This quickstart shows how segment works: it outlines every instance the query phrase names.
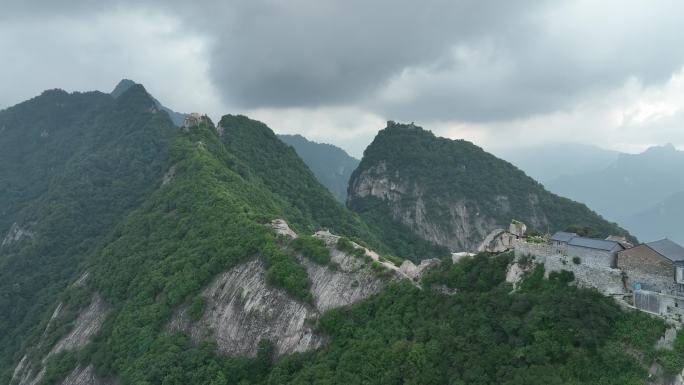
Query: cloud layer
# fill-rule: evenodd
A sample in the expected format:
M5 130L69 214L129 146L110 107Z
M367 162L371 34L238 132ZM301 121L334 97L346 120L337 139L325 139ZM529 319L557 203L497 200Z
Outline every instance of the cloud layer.
M532 1L428 0L328 1L324 0L148 1L117 0L113 2L28 0L4 5L0 18L0 50L13 54L0 56L1 107L10 105L52 86L73 89L111 88L118 78L129 77L143 83L163 102L181 111L198 110L212 113L241 112L258 116L282 132L301 132L319 140L337 141L358 155L383 119L415 121L449 136L465 136L488 146L501 145L500 134L514 131L535 138L572 137L574 141L590 142L597 137L586 129L599 130L609 147L638 148L649 142L684 142L677 128L682 123L681 70L684 63L684 48L678 38L684 16L684 3L676 0ZM617 109L629 109L633 101L657 99L661 95L657 114L644 118L611 119Z

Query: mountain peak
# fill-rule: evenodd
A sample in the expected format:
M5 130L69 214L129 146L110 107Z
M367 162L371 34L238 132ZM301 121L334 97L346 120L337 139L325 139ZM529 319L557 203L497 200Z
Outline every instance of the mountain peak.
M655 146L650 147L643 152L646 153L653 153L657 152L660 153L669 153L678 152L678 151L675 146L671 143L667 143L667 144Z
M130 88L138 83L134 82L133 80L127 79L122 79L111 92L110 95L115 98L117 98L126 91Z

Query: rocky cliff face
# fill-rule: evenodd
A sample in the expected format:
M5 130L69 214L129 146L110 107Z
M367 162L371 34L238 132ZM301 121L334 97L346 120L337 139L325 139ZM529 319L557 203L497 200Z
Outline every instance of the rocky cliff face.
M61 385L116 385L118 382L110 379L104 379L96 375L93 365L89 365L87 366L79 366L74 369L61 383Z
M70 330L56 342L45 356L41 358L38 365L33 365L26 353L13 372L12 383L19 385L36 385L42 382L46 372L45 365L48 359L55 354L65 351L77 351L86 346L100 329L109 311L108 306L96 292L92 297L90 304L79 312ZM112 383L95 377L92 366L78 367L64 380L63 385L108 385ZM43 337L36 349L40 349L45 343L46 336L53 322L64 317L63 313L64 305L60 303L56 308L43 333ZM88 276L88 272L71 285L81 288Z
M311 283L311 290L314 300L314 304L318 312L322 313L328 310L354 304L380 292L388 281L379 279L364 260L337 250L335 246L338 238L328 233L317 233L316 236L324 240L331 251L331 262L337 265L337 269L332 269L328 266L319 265L303 257L298 258L305 267Z
M215 342L220 353L230 355L256 356L259 340L267 339L274 343L276 356L317 349L327 342L326 336L315 333L313 327L322 313L329 310L357 303L381 291L389 282L408 277L395 266L388 262L381 262L379 256L370 250L364 249L369 259L377 261L386 269L393 272L389 278L382 278L373 270L366 259L348 254L335 248L339 237L327 232L319 232L314 236L324 240L331 253L331 263L327 265L317 264L300 255L297 260L305 267L311 284L310 289L313 299L311 304L293 298L283 290L267 283L265 265L257 258L243 263L218 276L201 294L205 301L204 311L198 321L192 320L186 307L179 309L169 324L169 329L183 331L189 334L195 343L207 340ZM277 234L293 238L297 236L283 220L274 220L271 225ZM357 249L362 246L352 243Z
M282 289L270 286L266 281L266 269L260 260L254 259L233 268L219 276L201 293L205 300L205 311L197 322L192 321L186 308L182 309L172 321L169 328L187 332L196 343L207 339L216 342L220 353L229 355L256 356L257 346L260 340L267 339L274 343L277 355L281 355L318 348L324 341L324 337L314 334L312 326L319 313L312 306L292 298Z
M351 182L350 189L354 199L372 197L382 200L388 205L392 219L405 225L422 238L431 242L448 247L451 251L473 250L491 230L497 226L496 222L490 218L480 215L477 203L464 199L460 199L452 202L442 199L431 202L437 206L436 210L427 208L426 200L432 200L421 186L406 179L402 179L401 174L387 175L385 163L381 162L376 166L362 172ZM444 224L436 223L433 216L435 212L443 218ZM507 197L500 197L500 200L505 201Z
M626 234L624 230L606 221L581 204L553 195L514 166L486 152L469 142L436 137L430 132L416 126L388 122L387 128L381 130L366 151L360 165L351 177L347 205L375 225L390 227L388 223L398 223L408 228L417 236L432 243L448 247L452 251L474 251L491 231L507 226L513 218L521 220L533 230L544 232L562 230L571 225L581 225L591 227L606 235L613 233Z

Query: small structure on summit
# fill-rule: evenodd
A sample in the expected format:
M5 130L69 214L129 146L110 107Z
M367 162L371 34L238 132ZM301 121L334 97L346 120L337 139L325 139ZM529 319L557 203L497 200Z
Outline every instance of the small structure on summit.
M527 227L523 222L513 219L510 224L509 227L509 232L517 237L523 237L527 231Z
M182 125L183 130L187 132L191 127L196 126L200 124L203 118L203 116L196 112L192 112L194 113L187 114L184 119L183 126Z

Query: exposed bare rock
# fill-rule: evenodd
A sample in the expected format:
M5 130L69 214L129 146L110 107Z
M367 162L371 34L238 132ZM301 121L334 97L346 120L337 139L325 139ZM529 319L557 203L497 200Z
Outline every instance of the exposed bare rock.
M665 371L663 367L659 364L654 362L649 369L649 376L654 379L648 385L684 385L684 371L670 378L664 378Z
M194 113L187 114L184 119L182 127L183 131L188 132L190 128L194 126L198 126L202 121L203 120L203 116L196 112L192 112Z
M513 234L502 229L495 229L487 235L481 244L477 247L477 251L481 252L500 253L512 248L514 241L517 237Z
M98 332L104 321L108 313L107 306L98 294L94 294L90 305L80 313L74 324L74 326L70 333L60 339L50 352L49 355L57 353L66 350L76 350L83 347L89 342L90 338Z
M80 288L81 287L85 287L85 286L90 275L90 272L86 271L73 283L73 286L76 287Z
M516 258L508 267L507 269L505 281L513 284L513 291L517 290L523 278L536 267L536 263L532 260L526 260L523 264L520 258Z
M64 303L60 302L55 309L52 314L43 332L43 338L45 337L53 322L59 317L60 317L62 309L63 309L63 304Z
M28 355L24 356L13 372L12 382L21 385L36 385L41 382L45 374L45 363L48 357L52 355L66 350L70 351L77 350L85 346L93 335L95 335L102 325L107 315L108 311L106 304L98 294L94 294L90 305L79 314L75 322L72 330L55 344L47 355L41 359L41 365L37 371L33 370L31 363L28 360ZM53 321L61 316L63 306L60 302L53 313L43 334L44 337ZM74 285L80 281L87 279L87 272ZM67 382L64 384L71 384Z
M414 281L418 281L428 272L434 268L440 265L441 261L438 259L434 258L430 259L422 260L418 266L417 266L412 262L408 260L405 260L398 270Z
M509 230L507 231L517 237L523 237L525 234L527 230L527 226L523 223L517 220L512 220L511 224L509 226Z
M257 258L241 264L218 276L201 294L205 301L204 311L199 320L193 322L186 307L179 309L169 324L169 330L179 330L188 333L195 344L207 339L216 342L219 353L229 355L256 356L259 340L268 339L273 341L277 356L316 349L327 343L327 337L315 333L312 326L322 313L331 309L352 305L380 292L390 281L407 277L397 267L387 261L380 261L380 256L364 248L366 255L396 273L388 279L379 278L365 259L344 253L335 248L339 237L326 232L319 232L314 235L324 240L331 253L331 264L320 265L303 256L298 256L299 261L306 269L311 285L313 304L309 304L293 298L280 288L268 284L266 280L266 269L262 262ZM296 236L284 220L274 220L271 225L277 233L292 237ZM362 247L353 243L358 248Z
M677 329L674 327L669 327L665 332L663 336L657 341L656 346L657 349L661 349L672 350L673 348L673 344L676 338L677 334Z
M306 258L300 256L300 261L306 268L311 284L311 290L316 308L321 313L328 310L354 304L380 292L388 282L378 278L365 261L332 248L331 252L331 262L337 264L338 268L334 269L314 263Z
M464 258L469 257L477 255L476 254L468 252L455 252L457 253L452 253L452 258L451 256L452 262L453 263L457 263Z
M117 382L110 380L106 380L99 377L95 374L94 366L89 365L84 367L80 366L76 367L61 383L61 385L113 385Z
M34 234L33 232L26 228L21 227L18 223L14 223L2 241L1 246L7 246L19 241L25 238L33 238Z
M175 176L176 171L177 167L176 165L172 165L163 176L162 181L162 185L167 185L172 182Z
M290 229L286 221L282 219L274 219L271 223L272 228L277 235L282 235L293 239L297 237L297 235L294 231Z
M24 355L14 371L11 381L12 384L23 385L35 385L39 384L42 380L45 374L45 368L41 367L37 372L32 369L27 355Z
M311 306L289 296L284 290L266 284L265 268L260 260L253 259L219 275L201 294L206 299L205 310L199 321L193 323L187 312L187 308L181 309L170 323L170 329L186 331L196 343L208 339L216 342L220 353L230 355L256 356L258 343L262 338L273 341L277 356L319 348L324 344L325 338L314 333L309 321L317 319L318 312Z
M31 384L34 380L28 359L28 355L24 355L13 371L11 382L21 385Z
M408 278L404 273L400 271L398 267L392 263L382 259L379 254L371 250L359 245L355 242L351 242L353 246L357 249L362 249L365 251L365 255L370 258L374 261L377 262L383 267L396 273L405 278ZM327 231L319 231L314 234L314 236L325 241L329 249L335 249L340 236L334 235Z

